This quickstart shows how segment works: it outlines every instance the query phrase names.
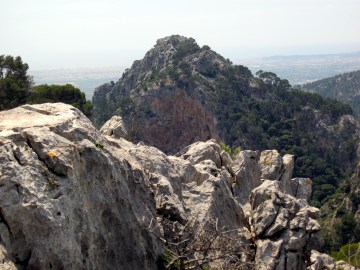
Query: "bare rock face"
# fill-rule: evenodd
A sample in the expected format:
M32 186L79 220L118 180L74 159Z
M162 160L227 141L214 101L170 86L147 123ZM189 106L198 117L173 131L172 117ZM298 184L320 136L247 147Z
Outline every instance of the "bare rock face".
M251 216L252 233L257 247L258 247L255 260L255 265L258 265L258 269L305 269L305 258L310 251L315 247L310 244L313 242L311 238L316 238L316 234L320 229L320 225L316 220L319 216L319 209L305 205L303 201L285 193L281 186L281 183L277 181L265 180L260 186L252 191L250 202L252 207Z
M260 162L261 172L262 172L261 177L262 179L275 180L279 180L280 175L280 171L283 163L282 158L279 153L275 150L266 150L261 153L260 159L259 164Z
M176 156L180 157L186 160L189 160L191 164L197 164L205 160L210 160L214 162L217 167L220 167L222 164L221 153L221 149L219 145L217 144L215 140L210 140L212 141L204 142L197 142L186 147L176 154Z
M247 151L241 151L236 158L232 164L232 171L234 172L236 179L236 184L233 189L234 190L234 194L238 201L243 205L247 203L251 192L254 188L258 187L261 183L261 169L259 165L259 152L251 151Z
M329 270L333 270L337 269L336 266L335 260L328 255L327 254L323 254L317 251L313 250L311 253L311 258L310 263L312 264L308 267L306 268L309 270L320 270L324 269Z
M17 269L15 265L8 257L7 251L6 250L3 245L0 245L0 269L5 270L15 270ZM2 230L2 234L3 236L3 232Z
M125 140L128 136L128 133L125 126L121 116L114 116L109 120L101 127L100 132L108 136L112 136L116 138L125 138Z
M211 219L216 221L216 226L225 230L241 232L240 240L246 242L250 234L246 226L246 220L240 205L233 197L231 191L231 174L221 165L221 148L213 141L190 147L188 158L167 156L156 148L141 144L135 145L122 138L117 139L112 136L105 136L96 130L88 119L73 107L63 104L44 104L31 106L27 105L0 113L1 176L0 181L0 232L2 267L11 269L14 265L19 269L157 269L156 262L164 249L164 243L161 239L167 238L171 227L185 228L187 223L195 218L198 225Z
M206 141L212 138L219 138L216 126L216 120L214 116L194 95L193 91L186 91L175 86L164 88L160 86L153 90L151 90L152 94L146 97L142 97L141 103L150 104L151 112L143 114L137 114L133 117L124 117L129 133L130 139L135 142L140 140L150 144L160 149L166 153L174 154L181 149L194 142L201 141ZM150 118L148 114L152 115Z
M156 215L155 202L145 181L145 175L131 160L123 150L114 147L95 129L90 121L76 109L64 104L45 104L30 106L26 105L9 111L0 112L0 187L1 241L10 259L18 269L139 269L144 268L155 269L155 263L162 248L162 243L154 236L144 232L143 223L150 223L152 217Z
M239 267L246 269L302 269L314 259L310 257L320 227L317 221L319 214L318 209L308 206L307 201L311 192L311 180L304 178L292 178L293 156L282 157L274 150L264 152L242 151L233 162L214 140L193 143L174 156L168 156L156 148L142 143L134 144L119 136L113 136L121 120L114 118L101 132L97 131L89 120L78 110L68 105L58 104L27 105L0 113L0 269L156 269L166 245L171 249L174 242L176 246L168 263L177 256L182 259L187 258L192 267L201 262L213 269ZM202 250L207 243L211 243L208 249ZM187 256L176 254L179 249Z

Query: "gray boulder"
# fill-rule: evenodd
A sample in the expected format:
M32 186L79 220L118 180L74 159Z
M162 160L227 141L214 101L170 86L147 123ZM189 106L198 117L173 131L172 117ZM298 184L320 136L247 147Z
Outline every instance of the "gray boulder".
M280 171L280 176L279 180L282 182L283 182L287 192L288 192L289 182L292 177L294 166L294 156L292 155L287 154L282 157L282 167Z
M241 151L236 158L232 164L231 168L236 178L236 181L233 188L235 197L242 205L246 204L249 200L249 196L252 190L257 187L261 184L261 169L259 165L259 153L255 151Z
M333 270L337 269L335 260L328 255L326 254L321 253L315 250L311 250L310 266L307 267L308 270Z
M269 262L265 265L272 265L267 269L304 269L305 265L305 261L308 261L307 255L313 247L311 239L315 238L320 228L320 226L316 219L319 218L319 209L305 205L303 201L285 193L281 182L270 180L264 180L262 184L253 190L250 197L251 210L250 214L251 232L257 247L257 251L255 259L255 265L259 265L259 269L266 269L267 266L261 266L261 262Z
M123 138L127 139L128 137L128 133L124 123L121 116L114 116L110 119L101 127L100 132L105 135L109 136L113 136L115 138Z
M56 104L26 105L12 110L0 112L0 204L2 228L1 233L1 240L9 259L20 269L156 269L155 263L163 248L163 243L151 233L144 233L144 224L149 224L156 214L156 204L146 181L146 177L136 162L123 150L113 145L95 129L91 122L78 110L68 105L57 103Z
M211 141L203 142L197 142L190 145L186 147L177 153L175 156L180 157L184 159L189 161L190 163L195 165L204 160L212 160L215 164L217 167L221 167L222 164L221 155L222 150L215 140L209 140Z
M282 158L279 153L275 150L266 150L261 153L259 163L261 170L261 177L262 179L275 180L279 180L281 176L280 172L283 164L283 162Z

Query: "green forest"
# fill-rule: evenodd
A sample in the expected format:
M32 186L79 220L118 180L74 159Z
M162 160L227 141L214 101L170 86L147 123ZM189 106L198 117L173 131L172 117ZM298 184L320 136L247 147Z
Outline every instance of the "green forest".
M332 98L343 102L349 104L352 108L355 115L360 116L360 98L359 94L360 84L360 70L341 74L335 76L319 80L299 86L301 90L320 94L322 96Z
M33 86L32 78L27 73L29 66L25 62L24 64L20 56L15 57L8 55L0 55L0 110L10 109L25 104L34 104L61 102L69 104L81 110L85 115L90 116L92 106L91 102L86 100L85 95L81 90L69 84L63 85L41 85Z

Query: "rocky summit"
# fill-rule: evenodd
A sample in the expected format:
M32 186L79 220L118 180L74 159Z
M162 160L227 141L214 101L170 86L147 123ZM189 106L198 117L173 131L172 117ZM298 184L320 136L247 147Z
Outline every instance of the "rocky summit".
M219 132L216 127L216 118L209 106L207 91L200 85L194 81L190 81L188 77L195 68L200 71L211 69L215 66L224 69L224 59L209 49L205 48L201 50L194 40L180 36L172 36L158 40L153 49L148 52L142 60L134 62L131 68L127 70L116 84L105 84L96 89L93 97L94 107L93 112L95 123L100 126L115 114L122 116L126 127L129 133L129 140L137 142L141 140L166 152L173 154L189 144L200 140L205 141L211 138L219 138ZM192 53L199 52L198 54L188 55ZM186 56L186 61L182 59Z
M178 269L207 267L211 269L322 269L335 269L335 262L329 257L316 251L319 243L318 234L321 228L318 222L319 210L308 205L312 182L309 178L291 178L295 159L290 155L281 156L276 150L240 152L234 161L214 140L193 143L172 156L168 156L158 149L143 143L134 144L124 139L128 134L121 126L108 124L101 132L76 108L60 103L36 105L26 105L0 113L0 269Z

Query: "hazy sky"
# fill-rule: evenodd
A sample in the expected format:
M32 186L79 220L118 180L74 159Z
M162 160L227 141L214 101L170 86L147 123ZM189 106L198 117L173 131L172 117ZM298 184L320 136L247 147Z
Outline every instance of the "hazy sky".
M172 34L178 34L195 38L200 46L206 44L227 58L234 59L275 55L312 54L360 51L360 0L184 0L180 1L164 0L32 0L0 0L0 54L20 55L29 65L31 69L73 68L82 67L129 66L133 60L140 59L155 44L157 39Z

